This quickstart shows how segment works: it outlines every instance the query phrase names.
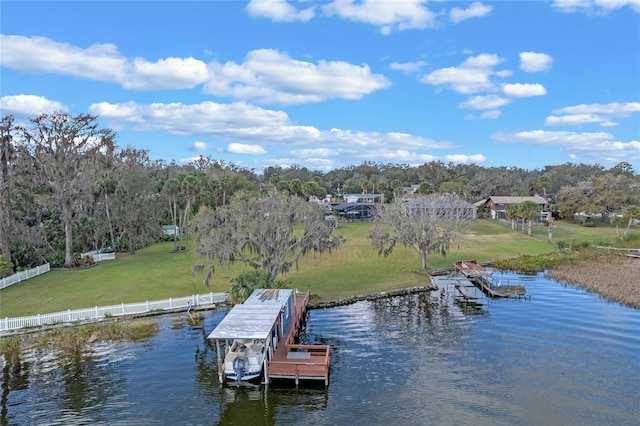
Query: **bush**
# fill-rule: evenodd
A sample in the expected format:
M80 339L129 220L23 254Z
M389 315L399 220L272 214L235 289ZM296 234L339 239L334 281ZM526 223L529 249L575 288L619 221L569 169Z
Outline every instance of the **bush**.
M252 294L255 289L262 288L274 288L274 280L264 272L256 269L256 270L249 271L236 276L231 282L230 292L233 299L236 303L242 303Z
M7 276L8 274L9 269L9 265L5 260L3 256L4 255L0 255L0 278L3 278Z

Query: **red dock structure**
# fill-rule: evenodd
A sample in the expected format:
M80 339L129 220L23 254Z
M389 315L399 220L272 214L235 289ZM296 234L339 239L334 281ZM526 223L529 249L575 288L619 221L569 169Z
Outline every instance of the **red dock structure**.
M273 357L268 363L268 367L265 376L265 382L269 383L270 379L293 379L297 387L301 380L323 380L326 387L329 382L330 350L329 345L305 345L295 344L301 326L305 319L310 294L308 290L302 297L296 297L293 312L293 318L292 325L287 334L278 345Z

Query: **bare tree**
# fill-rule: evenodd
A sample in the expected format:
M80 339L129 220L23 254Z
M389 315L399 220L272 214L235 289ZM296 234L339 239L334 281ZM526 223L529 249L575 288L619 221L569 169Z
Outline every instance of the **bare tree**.
M258 199L246 193L237 194L228 205L219 207L214 211L207 209L202 209L195 218L198 253L220 264L230 264L236 262L246 263L262 270L273 279L280 274L287 273L293 265L297 264L300 257L310 252L326 252L338 247L342 242L342 237L333 235L332 223L325 221L322 208L318 204L308 202L299 197L286 194L279 191L272 191Z
M60 209L65 235L65 266L73 265L72 244L72 226L75 207L84 197L88 196L87 192L95 180L94 172L99 169L91 164L105 155L111 155L114 145L115 133L109 129L99 129L96 116L81 114L74 116L61 112L43 114L31 120L33 127L20 129L30 150L37 168L46 180L51 189Z
M428 269L428 255L435 252L446 255L451 242L461 237L462 227L472 219L472 214L469 209L469 205L456 196L448 195L428 196L412 200L407 206L388 206L380 211L380 225L376 225L370 229L369 236L375 248L386 257L392 253L397 242L411 249L421 257L422 269Z

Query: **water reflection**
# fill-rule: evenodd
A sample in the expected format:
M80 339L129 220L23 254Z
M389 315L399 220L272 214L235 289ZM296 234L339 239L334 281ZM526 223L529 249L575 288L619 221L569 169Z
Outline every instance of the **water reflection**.
M2 403L0 424L179 424L183 425L384 424L636 424L640 416L638 383L640 379L640 311L603 301L598 296L539 277L526 277L530 298L519 300L492 300L484 298L461 298L446 291L408 295L310 312L301 339L302 343L326 344L331 347L330 386L315 381L297 389L289 382L275 382L267 389L263 386L221 386L218 380L215 347L205 337L221 320L226 312L210 312L194 323L184 314L158 317L158 333L143 341L95 345L66 357L54 351L21 353L17 362L2 365Z

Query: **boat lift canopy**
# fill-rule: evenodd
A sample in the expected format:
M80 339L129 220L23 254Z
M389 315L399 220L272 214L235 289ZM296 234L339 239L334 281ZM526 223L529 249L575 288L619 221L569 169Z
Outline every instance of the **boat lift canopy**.
M292 290L288 289L279 289L277 297L267 298L261 298L262 290L258 289L249 297L245 303L234 306L213 331L209 334L208 338L216 340L231 339L257 339L264 340L268 339L274 326L277 322L279 316L291 295Z
M208 339L259 339L264 340L268 338L281 311L280 306L266 305L267 306L245 305L236 305L210 334Z

